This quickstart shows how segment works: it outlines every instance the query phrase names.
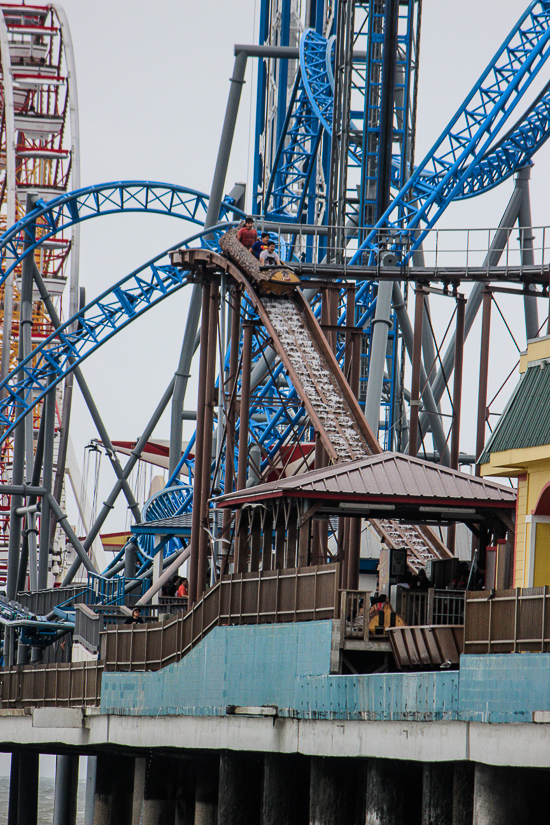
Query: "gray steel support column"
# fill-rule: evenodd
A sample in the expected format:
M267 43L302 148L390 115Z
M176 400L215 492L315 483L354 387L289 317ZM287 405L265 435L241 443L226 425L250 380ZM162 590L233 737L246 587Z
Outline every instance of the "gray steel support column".
M422 329L422 348L423 360L426 372L430 382L434 379L437 369L437 361L436 350L432 333L431 323L429 294L426 294L424 302L424 311Z
M22 266L21 288L20 339L18 358L20 363L31 352L32 346L32 298L34 259L32 254L24 258ZM21 496L12 496L10 510L10 527L8 555L7 587L6 592L9 599L15 599L19 567L22 519L15 512L22 504ZM16 429L14 436L12 484L22 484L25 476L25 460L30 461L32 457L32 414L30 420L30 428L25 418ZM33 245L36 235L35 223L26 228L23 247L27 249ZM4 327L4 338L3 355L10 350L11 343L11 334L8 336ZM27 212L32 211L34 201L29 194L27 200ZM6 634L6 638L13 635L11 631ZM27 475L30 475L30 465L27 469ZM8 644L8 652L12 646ZM31 439L31 444L26 443Z
M54 499L61 502L65 474L69 436L69 431L74 382L74 374L72 373L66 376L64 383L61 419L59 433L59 441L53 490ZM74 287L74 295L70 295L72 300L76 298L77 291L79 296L78 309L82 309L85 305L85 289L81 287L77 289L78 281L78 269L79 263L78 259L79 239L79 224L73 227L73 243L76 243L76 254L73 246L71 260L71 280ZM51 524L50 541L52 542L55 535L55 524ZM78 310L75 304L75 312Z
M204 417L203 413L206 401L206 387L208 364L208 337L210 304L208 283L204 282L201 287L202 291L202 306L201 341L199 363L199 376L197 410L201 411L197 419L195 458L195 471L193 487L193 503L190 547L189 580L189 604L192 605L198 598L199 550L201 526L202 471L204 459Z
M19 339L19 356L23 360L32 352L32 302L34 257L31 253L23 260L21 281ZM30 481L34 457L33 426L32 414L25 418L21 425L25 430L25 456L27 481ZM33 223L26 231L25 236L24 248L29 248L36 240L36 228ZM26 214L34 209L34 197L27 194Z
M520 233L521 260L523 266L531 266L535 264L533 242L534 238L532 224L529 181L531 174L531 166L525 166L516 172L516 188L520 190L522 194L518 218ZM539 325L537 303L537 298L524 294L524 306L526 333L527 340L538 337ZM526 287L528 293L530 287Z
M454 373L452 430L451 435L451 469L458 470L459 466L462 391L464 340L464 321L466 298L458 293L456 308L456 341ZM447 535L447 548L454 554L456 534L456 523L451 523L448 528Z
M479 460L485 443L485 437L487 421L487 399L489 364L490 346L490 332L492 299L492 295L490 291L484 289L483 298L483 305L480 356L479 384L478 397L477 426L476 441L476 460ZM480 466L476 465L475 475L480 475Z
M247 53L241 50L236 55L224 120L205 222L205 228L216 225L218 221L238 112L247 63ZM192 291L179 364L175 377L174 398L173 396L170 441L170 473L174 469L181 455L182 443L182 421L181 417L194 350L201 309L201 287L195 283Z
M84 825L94 825L95 794L96 786L97 762L98 757L89 755L87 758L86 785L85 800Z
M123 470L123 477L126 481L140 457L149 439L168 404L172 395L174 383L174 379L172 379L148 424L144 430ZM103 524L111 511L122 489L122 480L118 478L111 492L105 501L101 510L82 545L86 551L91 547ZM68 572L62 584L64 586L68 585L73 579L81 564L80 560L77 558Z
M57 756L56 762L55 792L53 825L76 825L79 764L79 755L62 754Z
M424 303L425 293L423 287L417 285L415 296L415 309L413 343L413 349L411 361L412 367L410 409L409 455L416 457L418 450L418 431L419 415L420 393L420 372L422 364L422 330L425 311Z
M260 820L262 784L262 758L260 754L253 754L236 751L222 751L220 757L218 801L218 816L217 825L256 825Z
M213 443L214 409L218 398L215 385L216 377L217 349L217 335L219 319L219 280L215 277L210 280L209 291L209 312L205 401L202 411L204 418L204 425L202 449L203 453L200 507L200 526L198 554L197 590L196 595L199 599L208 587L207 577L208 563L211 547L209 517L209 501L211 494L212 455ZM197 442L198 450L202 447Z
M43 476L42 486L51 494L53 477L53 462L55 427L56 397L55 386L46 396L43 407L43 414L45 418L44 432L45 436L44 443ZM47 495L42 498L38 562L38 589L47 589L48 568L50 543L50 515L51 511L49 499ZM28 416L32 421L32 414Z
M27 565L29 566L30 590L36 590L38 586L38 566L37 547L36 514L27 516L26 528L27 538L27 561L23 557L23 550L20 561L17 586L17 592L24 590L26 581ZM40 486L44 448L45 417L43 413L41 417L32 474L31 486L36 487ZM37 501L37 496L29 496L27 505L34 505Z
M201 313L201 297L200 286L196 284L193 287L187 317L186 324L178 366L174 376L174 390L172 398L169 461L169 477L173 474L181 457L182 447L183 422L182 415L188 380L190 376L191 365L195 349L195 341Z
M21 665L28 664L30 660L30 653L31 649L29 645L19 642L17 648L17 665Z
M309 825L354 825L356 809L357 771L357 765L353 760L330 757L311 757L310 764Z
M380 411L380 403L382 392L387 350L388 333L391 326L390 315L393 283L389 281L379 282L375 316L372 322L371 348L365 410L365 416L376 437L378 438Z
M516 181L516 186L500 222L499 227L490 245L488 253L482 266L487 269L497 266L507 243L513 227L519 216L523 194ZM454 335L442 359L442 366L432 382L433 396L438 403L444 393L446 381L450 379L454 366L455 338ZM474 322L481 304L484 284L476 281L468 298L465 316L465 340L466 340ZM426 425L426 419L433 417L423 414L421 418L421 427L424 431Z
M10 510L10 526L8 552L7 588L7 599L15 599L19 565L19 561L21 537L21 531L22 519L15 512L22 506L23 500L21 495L11 495ZM12 484L17 485L22 485L24 481L25 447L25 432L22 426L16 428L14 436L14 453L12 473Z
M134 578L136 574L137 554L137 545L133 542L128 542L124 556L124 576L129 579Z
M19 765L21 756L20 752L13 751L11 755L10 774L9 793L8 808L7 825L17 825L18 821L18 803L19 781Z
M262 800L262 825L287 825L291 822L295 825L308 825L309 819L309 758L293 754L265 753L264 758L263 787Z
M438 763L425 763L423 767L422 788L422 825L453 825L453 796L454 762L440 762Z
M436 402L431 388L427 380L426 371L421 363L420 368L420 380L421 394L426 411L430 413L429 418L435 445L441 457L441 463L448 466L450 459L450 454ZM413 332L410 320L398 282L393 282L393 307L402 333L403 341L410 359L412 360L413 348Z
M59 431L59 442L55 473L53 488L53 494L57 501L61 501L64 482L69 436L70 415L71 411L74 381L74 376L71 372L66 378L64 383L61 420ZM52 524L51 540L55 534L55 526Z
M38 797L39 775L39 753L27 752L21 754L19 764L18 801L18 810L17 825L37 825L38 817Z

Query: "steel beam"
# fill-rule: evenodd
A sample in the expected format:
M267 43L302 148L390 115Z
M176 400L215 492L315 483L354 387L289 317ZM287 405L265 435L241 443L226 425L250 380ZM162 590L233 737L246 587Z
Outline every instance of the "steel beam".
M197 448L202 449L203 455L201 482L200 513L200 528L198 555L197 598L201 597L207 586L208 551L210 546L209 513L209 503L211 486L214 410L217 399L216 386L217 338L219 315L218 307L219 301L219 282L218 278L212 278L209 287L209 318L207 348L207 361L205 403L203 410L204 422L203 440L202 445L197 441Z
M426 411L429 415L435 446L440 456L440 462L447 467L451 458L446 442L446 438L437 406L422 363L420 370L420 380L421 394ZM398 282L393 282L393 307L402 333L403 341L410 359L413 357L413 330Z
M19 363L30 353L32 344L32 299L33 259L28 254L23 261L21 284L20 341L18 357ZM15 599L18 575L21 538L21 518L16 512L22 504L21 496L15 495L11 497L10 510L10 527L8 551L8 563L6 593L9 599ZM16 429L14 436L12 480L14 485L20 485L24 482L26 453L29 460L27 448L28 426L23 420ZM24 249L33 245L36 235L36 226L32 222L27 228L24 238ZM11 347L11 329L7 333L5 328L3 354ZM32 211L32 199L27 196L27 211ZM33 416L29 416L31 429ZM8 653L11 646L8 645Z
M50 541L50 495L52 490L53 472L53 462L55 427L56 399L56 391L55 386L45 397L43 408L43 415L45 419L44 428L44 451L42 484L47 493L42 500L38 562L38 589L42 590L47 588ZM32 415L26 417L32 420Z
M243 325L243 343L239 427L239 443L237 477L236 489L245 489L246 481L248 462L248 449L250 394L252 352L252 344L254 324L246 321ZM247 552L240 528L242 520L247 518L246 514L241 511L237 514L235 532L234 568L235 572L243 572L246 568Z
M464 326L466 298L462 295L457 295L456 313L455 352L453 397L453 412L451 442L451 469L459 470L459 463L460 431L461 419L463 365L464 343ZM456 537L456 522L448 526L447 537L447 546L450 552L454 554Z
M490 331L492 296L489 290L485 290L483 294L483 304L480 359L479 388L478 397L477 427L476 444L476 459L479 460L485 444L485 431L487 419L487 394L489 361ZM475 474L480 477L480 469L479 464L476 464Z
M206 399L206 386L208 363L208 332L210 303L208 282L203 282L202 286L201 337L197 410L202 412L197 420L193 501L190 552L189 577L189 602L190 606L196 602L198 597L198 581L199 545L201 525L202 466L204 458L202 447L204 440L204 412Z
M247 60L247 54L243 47L236 55L231 83L207 211L205 222L205 228L216 225L221 205L242 90L245 79ZM170 467L175 468L181 456L182 442L182 421L181 417L194 351L194 347L200 318L201 298L201 287L195 283L191 296L179 365L175 376L174 397L172 405L172 413L170 447Z
M531 166L526 166L518 170L516 177L516 186L522 193L518 216L520 236L521 262L523 266L535 266L533 243L534 238L532 225L529 181L531 174ZM539 331L538 311L536 298L528 295L529 289L527 286L527 291L524 297L524 307L526 334L526 339L529 340L538 337Z
M420 393L420 373L422 365L421 361L422 357L422 331L425 308L424 304L425 292L422 287L418 287L416 291L415 306L415 316L412 361L411 396L410 403L410 424L409 447L409 455L416 457L418 450L418 431L419 415Z

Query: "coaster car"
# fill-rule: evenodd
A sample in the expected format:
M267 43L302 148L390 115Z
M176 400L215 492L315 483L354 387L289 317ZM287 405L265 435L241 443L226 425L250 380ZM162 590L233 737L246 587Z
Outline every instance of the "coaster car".
M257 283L258 290L261 294L274 295L283 295L293 291L296 287L300 285L300 278L290 268L283 266L277 265L260 267L261 276Z

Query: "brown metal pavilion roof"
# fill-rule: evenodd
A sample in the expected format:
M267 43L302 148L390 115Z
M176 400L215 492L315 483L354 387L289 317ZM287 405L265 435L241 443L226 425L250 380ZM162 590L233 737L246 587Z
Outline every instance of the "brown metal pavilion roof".
M235 492L216 499L217 507L236 507L282 497L322 500L329 506L332 501L337 511L338 504L345 502L375 509L379 506L394 505L399 509L403 507L431 507L442 511L446 508L479 510L500 508L513 509L516 503L516 491L509 487L420 459L392 452L384 453L349 462L343 462L333 466Z

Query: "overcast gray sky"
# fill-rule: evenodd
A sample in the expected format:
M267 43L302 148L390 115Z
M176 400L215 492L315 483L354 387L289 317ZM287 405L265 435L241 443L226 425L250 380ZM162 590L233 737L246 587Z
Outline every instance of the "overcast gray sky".
M233 43L254 41L256 11L254 0L202 0L159 0L153 5L143 0L94 1L64 0L74 41L79 93L83 185L118 179L144 179L175 182L209 192L233 63ZM417 161L430 147L523 10L523 0L424 0L418 118ZM84 370L113 438L137 437L175 369L186 316L188 293L184 289L120 334L85 363ZM174 219L139 215L102 218L82 225L81 282L86 287L88 300L158 252L189 235L188 225ZM511 193L511 181L485 196L450 208L441 221L442 226L495 226ZM252 149L250 124L253 78L247 77L227 184L247 179ZM533 174L533 220L536 225L550 223L548 197L549 150L545 147L539 154ZM495 322L491 386L495 390L513 365L515 345ZM463 450L472 451L477 375L468 369L465 376L465 411ZM96 434L77 393L71 432L80 458L85 443ZM522 347L525 343L519 304L512 299L501 302ZM479 333L475 329L467 348L467 364L479 346ZM157 430L157 437L168 437L169 420L166 415ZM124 528L119 510L107 525L112 530ZM187 408L196 407L196 384L190 383ZM449 301L436 317L444 329ZM102 496L112 481L105 464Z

